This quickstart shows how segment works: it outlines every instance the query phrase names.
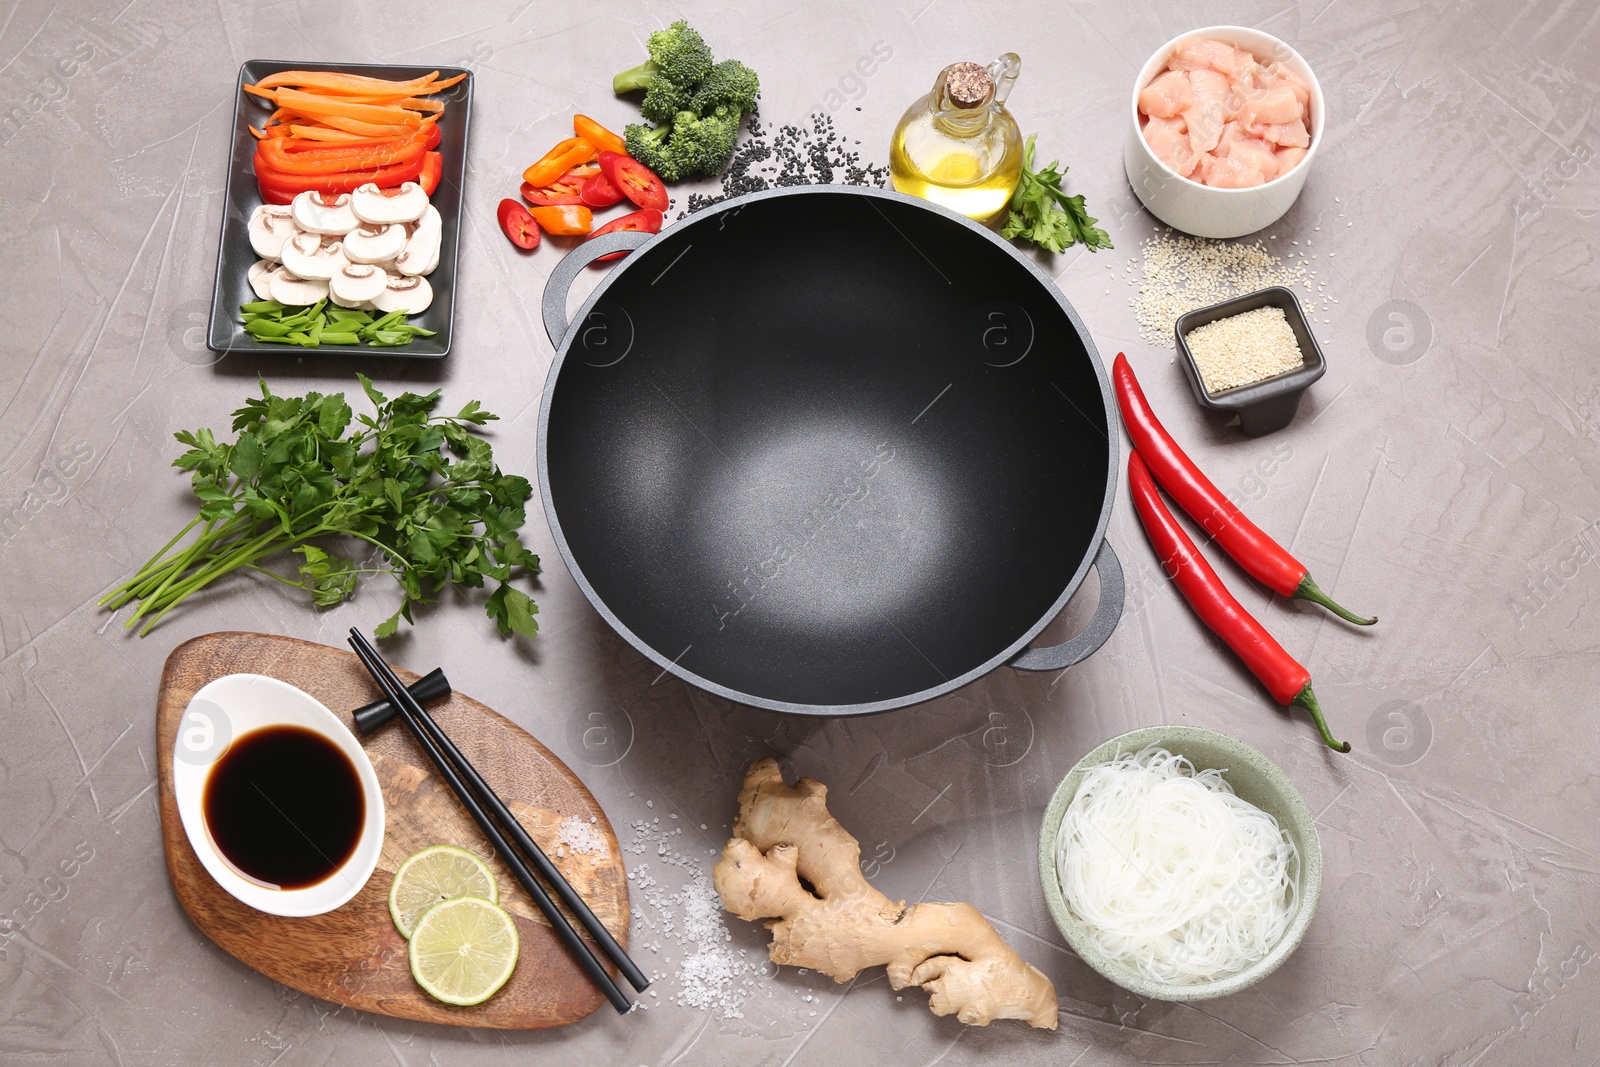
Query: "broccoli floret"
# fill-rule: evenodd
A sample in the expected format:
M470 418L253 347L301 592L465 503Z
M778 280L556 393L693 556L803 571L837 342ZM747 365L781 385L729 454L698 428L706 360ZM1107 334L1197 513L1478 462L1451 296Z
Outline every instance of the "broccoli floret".
M703 115L711 114L719 109L737 112L736 119L755 110L755 99L760 90L759 80L755 72L738 61L729 59L716 64L696 88L691 101L685 109Z
M625 138L629 154L669 182L720 173L734 152L742 117L753 111L760 84L755 73L735 59L714 64L712 53L698 33L681 20L649 36L649 61L614 77L614 89L620 93L642 88L647 91L640 110L649 124L628 125Z
M681 112L676 116L667 148L676 158L680 175L685 178L714 176L720 173L733 153L738 138L740 114L719 108L715 113L699 116L687 111Z
M665 181L670 182L678 180L677 172L665 144L671 129L670 123L652 127L646 124L635 123L626 125L625 138L627 154L654 172Z
M657 79L646 93L640 106L643 117L652 123L670 125L678 112L690 108L695 92L694 86L678 84L665 79Z
M701 36L682 19L667 28L651 33L647 46L650 57L645 63L616 75L613 80L614 92L623 93L642 88L650 90L663 80L687 91L708 75L713 65L713 54Z
M737 112L724 108L703 117L688 111L680 111L670 124L663 124L653 128L640 124L631 124L625 129L628 154L649 168L668 183L690 178L710 176L720 173L734 150L739 130L740 117Z

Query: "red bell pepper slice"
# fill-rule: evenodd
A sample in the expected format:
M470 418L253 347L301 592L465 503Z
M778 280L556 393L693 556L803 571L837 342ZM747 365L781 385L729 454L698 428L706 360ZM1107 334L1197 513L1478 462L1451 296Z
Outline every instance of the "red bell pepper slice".
M601 152L598 159L602 173L611 185L639 207L665 211L669 203L667 191L661 179L645 166L630 157L613 152Z
M258 154L252 160L263 200L270 204L289 204L298 193L309 190L325 193L350 192L362 185L370 182L382 188L396 187L407 181L417 181L421 173L424 160L421 156L409 164L367 170L351 171L335 175L311 176L282 173L265 164Z
M424 193L431 198L434 194L442 177L442 154L436 151L430 151L425 154L423 165L418 181Z
M579 193L582 202L594 208L604 208L609 207L621 201L624 196L600 172L582 181Z
M591 233L587 239L593 239L607 233L622 231L644 232L654 234L659 232L664 220L662 213L658 210L646 208L619 217L615 219ZM627 250L597 257L597 262L609 261L628 255Z
M529 203L535 206L551 206L578 205L584 203L580 194L582 183L576 180L563 177L544 187L536 187L524 181L520 188L520 195Z
M497 212L498 221L503 231L511 242L519 248L526 250L532 250L538 247L541 235L540 227L528 210L520 202L507 197L500 202Z
M310 176L334 175L354 170L371 170L412 163L426 153L425 140L419 137L400 139L374 146L313 148L291 152L284 148L282 139L266 139L257 143L257 156L272 170L287 174Z

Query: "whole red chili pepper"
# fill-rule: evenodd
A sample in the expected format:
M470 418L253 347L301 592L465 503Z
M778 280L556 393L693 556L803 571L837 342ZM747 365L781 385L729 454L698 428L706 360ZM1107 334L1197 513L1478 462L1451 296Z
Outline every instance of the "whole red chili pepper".
M1237 602L1163 502L1145 462L1137 449L1130 452L1128 469L1130 490L1136 510L1164 568L1200 619L1238 655L1279 704L1300 706L1309 712L1326 744L1337 751L1350 752L1350 745L1333 739L1311 687L1309 673Z
M1349 622L1370 626L1378 620L1356 615L1333 601L1311 578L1306 567L1246 517L1185 454L1155 416L1124 353L1118 353L1112 370L1121 414L1135 448L1145 456L1154 477L1192 519L1197 520L1218 545L1248 573L1280 595L1307 600L1322 605Z

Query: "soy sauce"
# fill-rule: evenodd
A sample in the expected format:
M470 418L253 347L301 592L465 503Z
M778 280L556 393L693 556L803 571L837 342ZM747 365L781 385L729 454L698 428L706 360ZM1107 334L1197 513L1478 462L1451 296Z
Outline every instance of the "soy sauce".
M357 770L347 756L332 742L316 732L297 726L275 726L252 731L235 740L207 777L203 799L204 817L211 839L225 860L245 877L277 889L301 889L323 881L351 859L365 823L365 800Z

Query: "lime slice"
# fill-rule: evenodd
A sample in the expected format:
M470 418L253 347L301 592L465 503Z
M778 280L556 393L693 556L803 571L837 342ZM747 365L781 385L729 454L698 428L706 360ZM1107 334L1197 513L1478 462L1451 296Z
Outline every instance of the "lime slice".
M467 850L447 845L436 845L417 852L404 861L394 876L389 895L389 908L393 921L403 937L410 938L418 920L425 911L443 901L469 896L485 899L496 905L498 901L498 888L492 873L480 858Z
M415 926L408 949L412 976L429 995L445 1003L464 1006L482 1003L502 987L516 967L520 941L511 917L494 903L479 897L463 897L438 903L424 913Z

